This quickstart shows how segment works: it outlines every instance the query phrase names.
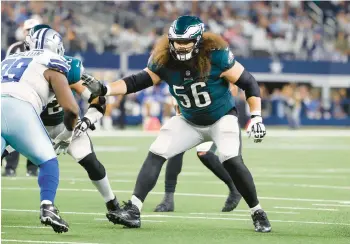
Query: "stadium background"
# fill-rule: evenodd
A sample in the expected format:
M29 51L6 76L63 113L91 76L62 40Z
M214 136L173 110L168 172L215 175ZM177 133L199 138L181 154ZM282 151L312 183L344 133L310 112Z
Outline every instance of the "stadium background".
M169 25L178 15L189 14L198 15L205 22L207 30L223 35L230 45L237 59L256 77L260 84L263 103L263 115L267 125L288 125L294 129L302 125L336 125L343 126L350 125L350 73L349 69L350 43L350 3L345 1L320 2L316 1L304 2L299 1L269 2L225 2L221 1L209 2L164 2L160 1L150 2L40 2L31 1L27 2L2 2L2 55L10 44L23 39L22 29L24 21L29 18L38 18L41 22L49 24L63 35L67 54L81 58L87 71L104 81L109 82L145 67L153 44L157 38L168 30ZM160 87L123 98L111 99L108 112L111 116L115 128L124 128L124 124L138 125L143 122L142 114L158 117L162 121L162 114L173 112L169 107L169 99L166 87ZM241 123L242 127L249 117L243 93L238 96ZM103 121L105 129L111 129L110 119Z

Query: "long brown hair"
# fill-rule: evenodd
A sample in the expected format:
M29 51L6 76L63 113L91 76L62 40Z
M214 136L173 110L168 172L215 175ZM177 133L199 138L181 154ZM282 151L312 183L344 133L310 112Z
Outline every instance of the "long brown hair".
M167 35L160 37L154 46L151 56L152 62L160 66L169 67L173 67L180 64L191 66L195 69L198 70L201 75L205 75L209 74L211 67L210 52L215 49L224 49L228 47L228 43L219 35L209 32L205 32L203 35L203 41L199 49L199 54L193 58L187 61L178 61L170 57L172 55L170 54L169 41Z

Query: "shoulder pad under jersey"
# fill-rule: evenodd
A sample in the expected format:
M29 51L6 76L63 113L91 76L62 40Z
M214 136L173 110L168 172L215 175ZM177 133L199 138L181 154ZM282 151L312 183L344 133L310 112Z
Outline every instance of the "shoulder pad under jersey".
M50 69L56 70L62 73L66 74L69 72L70 68L70 67L67 61L64 57L47 50L44 50L44 51L41 55L34 58L36 62L41 64L45 66Z
M233 66L234 66L236 60L232 52L229 48L225 48L227 49L218 49L212 50L211 55L212 63L219 67L220 70L225 71L229 69Z
M67 78L70 85L71 85L81 80L81 77L84 71L84 68L82 63L81 60L78 59L70 56L64 56L70 66L70 69L67 75Z

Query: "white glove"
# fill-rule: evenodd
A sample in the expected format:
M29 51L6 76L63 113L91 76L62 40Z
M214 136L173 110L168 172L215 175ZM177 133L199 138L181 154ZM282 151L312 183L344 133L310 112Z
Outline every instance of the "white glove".
M247 125L246 129L249 139L252 135L255 143L259 143L262 141L266 134L266 129L262 121L262 117L257 115L253 115Z
M74 130L74 136L78 137L82 135L89 129L91 125L91 121L87 118L85 117L83 118L79 121L78 122Z
M55 151L57 155L60 155L61 153L66 154L69 146L72 140L73 132L74 131L69 131L65 128L53 141L53 146Z

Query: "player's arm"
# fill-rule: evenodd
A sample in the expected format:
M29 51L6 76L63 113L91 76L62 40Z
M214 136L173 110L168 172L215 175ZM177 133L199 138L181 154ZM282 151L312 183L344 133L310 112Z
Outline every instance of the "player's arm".
M250 137L253 133L255 143L256 142L261 142L263 137L266 135L266 131L265 127L262 122L261 111L261 106L260 89L258 84L254 77L247 71L245 69L239 62L235 61L234 65L230 68L222 73L221 76L231 83L235 85L245 91L246 99L250 108L251 119L247 127L247 132Z
M70 88L73 90L78 94L86 101L88 101L90 99L91 93L87 87L83 85L83 80L81 80L75 83L70 85Z
M105 85L101 82L97 80L93 77L87 74L82 75L82 80L84 81L83 85L87 87L90 91L92 93L92 97L103 96L108 96L123 95L137 92L159 83L161 80L158 75L147 68L137 73L123 78L107 85Z
M44 73L44 76L51 86L56 96L58 102L64 111L64 123L68 131L72 131L75 126L77 122L79 111L79 107L72 93L67 80L66 76L59 72L51 69L47 69Z
M254 77L247 71L245 69L237 60L234 65L229 69L225 71L221 74L221 77L223 77L232 84L233 84L245 91L246 98L250 108L251 115L256 115L261 116L261 106L260 89L258 84Z

